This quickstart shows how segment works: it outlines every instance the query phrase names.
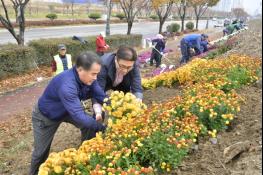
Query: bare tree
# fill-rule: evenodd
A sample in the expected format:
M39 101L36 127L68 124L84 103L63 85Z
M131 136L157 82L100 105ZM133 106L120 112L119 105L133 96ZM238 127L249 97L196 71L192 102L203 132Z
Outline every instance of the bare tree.
M209 6L210 7L214 6L220 1L218 0L189 0L191 6L193 7L196 19L196 29L198 29L198 26L199 22L201 16L202 17L207 10Z
M29 1L28 6L28 10L30 17L32 14L32 5L31 1Z
M174 2L174 0L152 0L153 6L154 10L155 9L157 16L158 14L159 20L159 33L162 33L162 29L165 22L169 16L170 16L171 12Z
M130 35L134 20L136 16L141 9L145 8L145 7L149 1L150 0L118 0L118 2L120 5L125 15L126 21L127 19L128 26L127 35Z
M188 8L187 0L178 0L180 1L176 3L176 5L180 19L181 19L181 31L184 31L184 25L186 16L187 6Z
M233 7L232 12L235 17L236 18L240 19L241 18L247 18L249 16L247 12L242 8L234 8Z
M69 8L69 4L68 6L69 3L71 7L71 15L74 16L74 6L76 2L75 0L62 0L62 2L67 4L67 12Z
M50 4L49 6L48 4L49 12L50 13L54 13L55 8L54 4Z
M10 0L13 5L16 15L18 24L19 24L19 31L18 35L15 31L15 28L10 19L8 10L7 9L7 5L4 0L1 0L1 3L3 7L4 11L4 17L1 13L0 16L0 20L3 25L11 34L16 40L19 45L24 45L24 41L25 23L25 17L24 15L26 6L29 1L30 0Z

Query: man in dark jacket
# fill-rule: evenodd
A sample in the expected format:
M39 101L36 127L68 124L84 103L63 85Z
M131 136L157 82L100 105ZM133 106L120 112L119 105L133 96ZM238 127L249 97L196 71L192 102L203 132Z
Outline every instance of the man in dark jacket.
M96 80L101 68L101 63L99 58L96 54L88 52L84 52L77 57L76 64L73 68L63 72L53 78L38 101L37 105L33 108L32 119L34 138L34 148L32 156L30 175L37 175L39 166L47 159L52 141L57 129L62 122L67 122L72 124L81 129L82 142L95 137L97 131L104 131L106 127L99 122L97 122L103 118L97 115L95 119L85 113L80 100L85 100L89 98L93 98L97 100L98 103L102 104L104 99L106 96Z
M153 39L152 41L153 45L155 45L153 49L152 48L152 53L150 61L150 65L152 66L153 65L153 61L154 59L156 63L156 67L159 67L161 65L161 61L163 54L163 52L165 48L166 41L164 37L160 34L158 34L156 39Z
M114 53L109 54L102 57L101 56L102 62L102 67L100 72L98 76L98 82L99 84L105 92L109 90L113 90L122 91L125 93L129 92L133 93L140 101L143 97L143 89L141 83L141 78L139 69L137 65L136 66L137 55L136 51L132 48L124 46L121 46L118 50L116 54ZM99 110L99 104L97 103L95 108ZM97 113L102 113L100 112L102 111L98 110L94 112ZM93 99L93 103L94 103L98 100L94 99ZM94 104L93 107L94 109Z

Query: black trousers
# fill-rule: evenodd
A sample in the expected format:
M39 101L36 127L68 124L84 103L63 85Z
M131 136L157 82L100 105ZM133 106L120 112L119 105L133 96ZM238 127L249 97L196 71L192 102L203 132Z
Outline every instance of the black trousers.
M161 64L161 60L162 56L159 52L154 49L153 48L150 61L150 65L153 65L153 61L154 59L156 63L156 67L159 67Z

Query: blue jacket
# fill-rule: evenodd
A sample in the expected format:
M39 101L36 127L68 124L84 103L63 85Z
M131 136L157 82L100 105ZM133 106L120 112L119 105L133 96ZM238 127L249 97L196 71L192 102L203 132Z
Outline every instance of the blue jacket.
M85 113L80 100L86 100L90 98L95 98L98 102L103 103L103 101L106 96L104 92L99 85L97 81L94 81L92 85L86 85L81 82L75 67L73 68L63 72L53 78L46 88L43 94L39 99L38 104L39 109L42 114L48 118L55 121L63 121L63 118L70 115L74 121L78 123L80 127L90 128L96 130L100 130L101 124L97 123L93 118Z
M161 39L156 39L152 40L153 45L155 43L156 43L155 47L159 52L163 52L165 48L165 44L163 40Z
M183 38L186 43L189 47L197 49L199 51L201 52L199 53L202 53L201 44L201 34L192 34L188 35Z
M205 41L201 41L201 48L202 52L206 52L208 49L208 41L204 40Z
M132 92L137 98L143 98L143 89L141 83L141 78L139 69L137 65L135 63L133 69L129 72L123 77L123 81L117 87L113 87L114 82L116 77L116 71L115 58L116 54L111 53L101 57L102 61L102 67L97 79L99 84L105 92L106 91L111 90L115 90L122 91L126 93L128 92Z

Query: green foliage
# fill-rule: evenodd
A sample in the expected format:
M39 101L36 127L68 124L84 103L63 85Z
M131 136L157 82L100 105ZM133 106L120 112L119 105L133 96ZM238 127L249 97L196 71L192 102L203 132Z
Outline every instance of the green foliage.
M159 17L156 15L151 15L150 18L154 20L157 20Z
M87 16L90 18L96 20L100 18L101 18L101 14L99 13L91 13Z
M46 17L47 18L49 18L52 22L53 20L58 18L57 14L53 13L49 13L51 14L47 14Z
M168 170L166 168L162 167L162 163L165 162L165 164L169 166L170 169L174 169L179 165L181 161L187 154L187 149L177 148L176 144L169 144L167 141L168 135L162 132L159 131L154 133L149 137L143 141L143 146L139 148L139 149L135 156L139 161L140 165L144 166L145 167L151 166L157 168L160 173L164 173Z
M167 30L168 32L173 33L178 32L180 28L180 25L176 23L173 23L167 26Z
M73 62L75 57L79 54L84 51L96 51L96 38L95 36L91 36L91 37L84 38L88 41L88 44L83 45L78 41L74 41L70 38L45 39L30 41L29 46L34 48L36 50L37 54L37 63L41 65L50 65L54 55L56 55L58 51L57 50L57 46L62 43L66 45L67 47L67 53L71 54L73 58ZM110 36L105 38L106 42L110 47L109 51L113 51L117 49L120 45L128 45L133 47L137 47L141 45L142 35L133 35L129 36L125 35L112 35Z
M186 28L189 30L193 30L194 28L194 23L189 21L189 22L186 23Z
M120 19L121 20L123 20L125 18L125 14L123 13L118 13L114 16Z
M247 85L251 83L253 80L249 72L246 68L238 66L236 66L229 70L229 71L227 75L227 78L230 83L225 86L224 85L224 90L227 91L229 91L233 89L238 89L242 87L243 85Z
M19 74L33 69L36 68L35 60L36 58L36 54L34 49L29 47L15 45L13 44L7 44L9 45L4 45L0 47L0 79L4 78L10 75L16 74L17 75Z

